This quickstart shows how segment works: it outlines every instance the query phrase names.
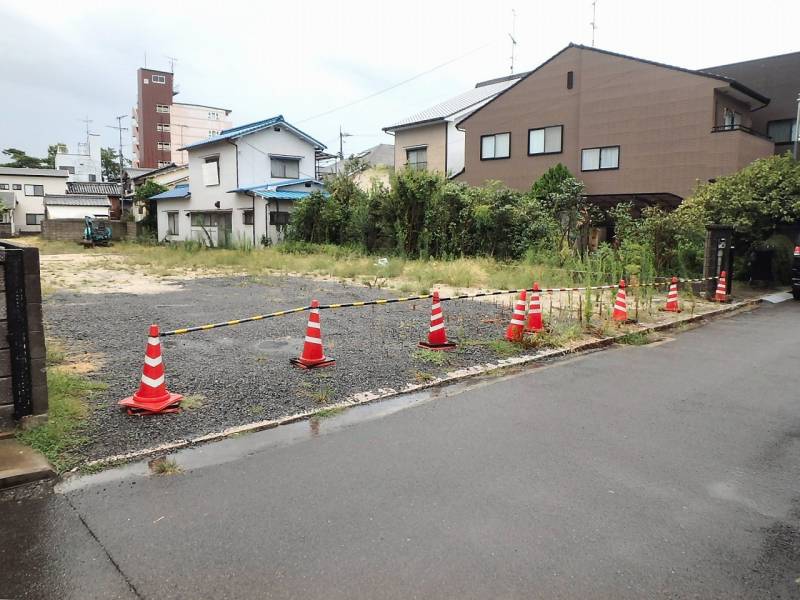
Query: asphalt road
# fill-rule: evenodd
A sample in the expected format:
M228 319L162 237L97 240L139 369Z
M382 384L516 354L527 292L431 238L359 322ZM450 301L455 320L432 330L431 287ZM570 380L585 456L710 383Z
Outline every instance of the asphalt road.
M800 589L800 303L786 302L678 334L674 340L647 346L614 348L483 384L362 421L344 416L293 436L275 429L178 455L186 472L171 476L126 475L38 500L0 506L0 597L83 598L541 598L799 598ZM35 567L44 558L52 568Z

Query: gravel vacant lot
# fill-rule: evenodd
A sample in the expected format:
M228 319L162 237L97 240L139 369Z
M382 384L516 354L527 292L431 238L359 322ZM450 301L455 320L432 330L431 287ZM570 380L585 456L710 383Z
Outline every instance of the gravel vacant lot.
M47 298L44 311L49 335L63 342L70 352L85 353L86 361L98 368L90 375L107 383L110 389L95 398L88 435L92 442L84 449L87 459L132 451L160 443L216 431L226 427L292 414L343 400L354 393L383 388L401 388L410 382L420 383L459 367L494 361L499 357L491 347L478 343L501 339L509 315L507 309L473 301L448 302L443 305L449 338L462 342L457 352L446 353L442 365L418 354L416 343L426 336L430 313L430 300L390 305L322 311L322 328L326 353L338 361L334 367L309 371L293 369L288 360L300 354L308 313L161 339L169 390L192 397L191 407L178 414L143 417L126 415L115 402L137 390L149 323L158 323L163 330L215 322L308 304L313 296L324 304L395 296L393 292L292 277L235 277L190 280L174 291L144 295L120 293L92 294L59 291Z

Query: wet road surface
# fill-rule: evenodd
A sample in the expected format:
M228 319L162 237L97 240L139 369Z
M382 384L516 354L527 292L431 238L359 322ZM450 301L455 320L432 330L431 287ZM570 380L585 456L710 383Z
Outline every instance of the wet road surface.
M427 399L373 409L361 420L351 412L315 423L303 423L181 452L175 458L185 472L170 476L149 476L145 465L135 465L62 487L60 494L0 504L0 597L33 598L798 598L800 589L800 304L785 302L679 334L673 340L649 346L615 348Z

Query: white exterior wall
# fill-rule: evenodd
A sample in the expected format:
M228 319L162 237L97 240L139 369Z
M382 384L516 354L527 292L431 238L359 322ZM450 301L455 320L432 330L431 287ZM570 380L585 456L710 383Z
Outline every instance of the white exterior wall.
M109 218L109 207L91 206L47 206L47 219L83 219L86 215L100 218Z
M447 157L447 176L451 176L460 172L465 167L465 132L456 128L454 121L449 121L447 125L447 145L446 149Z
M87 144L78 144L78 152L73 154L69 153L57 153L55 157L55 165L56 169L62 169L65 167L72 167L75 172L69 175L68 181L85 182L91 181L90 174L95 176L94 182L102 182L102 166L99 143L89 147Z
M61 195L66 194L66 185L67 177L65 172L63 176L5 175L0 172L0 184L8 184L10 190L2 190L11 192L14 196L17 203L13 217L16 231L22 233L38 233L42 230L40 225L26 225L26 214L44 214L44 197L25 196L25 185L44 185L44 194L56 194ZM19 190L13 190L13 184L18 184L23 187Z

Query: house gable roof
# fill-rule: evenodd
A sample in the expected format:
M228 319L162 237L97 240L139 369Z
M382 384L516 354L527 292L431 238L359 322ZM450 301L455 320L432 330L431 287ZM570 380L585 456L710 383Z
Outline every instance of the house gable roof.
M287 122L281 114L273 117L259 121L223 130L220 134L206 140L199 141L180 148L180 150L188 150L193 149L222 141L236 139L259 132L273 126L281 125L298 137L304 140L313 146L318 150L324 150L326 146L314 138Z
M191 194L189 184L177 184L174 188L152 196L148 199L153 200L180 199L191 197Z
M64 206L87 207L110 207L111 203L107 196L103 195L78 195L74 194L66 195L46 194L44 197L44 206Z
M480 83L474 88L465 92L403 119L388 127L384 127L383 131L393 131L404 128L443 121L450 117L490 99L516 83L523 74L519 74L510 79L507 77Z
M489 101L457 122L455 126L459 127L484 108L492 103L505 93L534 74L545 66L553 61L565 52L573 48L590 51L664 68L698 76L710 78L726 82L733 88L751 97L764 105L770 102L769 98L753 90L731 78L720 74L699 70L694 70L649 60L578 44L570 43L564 48L533 69L502 91Z
M120 184L109 182L71 182L67 181L67 194L103 194L113 196L120 196L123 192Z

